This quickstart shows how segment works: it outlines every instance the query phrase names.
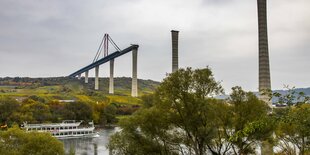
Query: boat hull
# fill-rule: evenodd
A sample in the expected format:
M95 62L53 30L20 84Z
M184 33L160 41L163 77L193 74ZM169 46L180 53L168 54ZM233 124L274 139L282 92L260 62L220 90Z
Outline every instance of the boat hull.
M79 135L70 135L56 136L52 136L58 139L68 139L83 138L97 138L101 136L97 133L95 133L93 134Z

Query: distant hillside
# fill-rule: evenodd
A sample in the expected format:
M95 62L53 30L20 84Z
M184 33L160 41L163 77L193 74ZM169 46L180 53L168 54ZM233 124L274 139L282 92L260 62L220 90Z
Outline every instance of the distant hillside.
M308 88L299 88L293 89L297 92L295 93L303 92L308 96L310 96L310 87ZM285 94L289 91L285 90L274 90L274 92L277 92L281 94Z
M126 92L130 94L131 90L132 79L127 77L119 77L114 79L114 88L116 93L121 93L121 94ZM156 81L150 80L146 80L138 79L138 90L142 92L140 93L150 93L154 91L155 89L160 83ZM104 92L108 93L109 87L109 78L100 78L99 87L99 89L103 91ZM95 79L94 78L90 78L88 84L85 84L83 79L81 80L74 79L78 81L84 85L89 89L94 89L95 81Z
M102 98L106 97L120 100L123 95L124 100L130 97L131 91L131 78L125 77L119 77L114 79L114 95L108 94L109 78L100 78L99 82L99 86L100 90L96 91L94 89L94 78L89 78L89 83L87 84L84 83L84 79L78 80L77 78L61 77L39 78L17 77L13 78L9 77L0 78L0 95L12 96L17 97L25 97L33 95L41 96L47 99L57 99L61 100L66 99L77 99L82 97L80 96L98 98ZM153 92L160 83L155 81L150 80L146 80L138 79L138 90L139 95L148 94Z
M77 78L61 77L39 78L17 77L6 77L4 78L0 78L0 95L17 96L28 96L40 94L41 96L45 96L58 99L69 99L76 98L77 95L82 95L91 96L95 94L99 95L103 95L107 96L111 98L115 98L108 94L109 84L109 78L100 78L99 85L100 91L94 91L94 78L89 78L89 83L87 84L84 83L84 79L78 80ZM131 92L131 78L125 77L115 77L114 80L114 85L115 91L114 96L120 96L130 96ZM159 86L160 82L155 81L151 80L146 80L138 79L138 85L139 95L147 94L151 93ZM310 87L308 88L296 88L297 95L300 92L304 92L306 96L310 96ZM283 95L287 94L289 92L286 90L275 90L272 92L277 92ZM225 99L229 97L228 95L221 95L216 97L220 99ZM277 101L277 99L273 99L273 103ZM258 95L255 91L254 93Z
M297 94L300 92L304 92L306 96L310 96L310 87L308 88L295 88L294 90L296 93ZM288 92L288 90L273 90L273 92L275 92L279 93L283 95L286 95ZM229 98L229 95L219 95L221 96L217 96L216 98L221 99L225 99ZM272 100L273 103L277 102L277 100L278 99L274 98ZM258 92L252 92L257 95L258 95Z
M79 83L86 86L90 89L94 87L94 78L89 78L89 83L87 84L84 83L84 79L78 80L77 78L61 77L38 78L21 77L7 77L3 78L0 78L0 86L6 86L25 87L23 88L30 87L41 87L45 86L62 85L70 83ZM114 79L114 85L115 89L118 89L127 90L131 89L131 78L125 77L117 77L115 78ZM159 82L151 80L148 80L138 79L138 88L141 90L149 91L153 91L159 84ZM99 87L100 85L100 90L108 90L109 80L108 78L100 78Z

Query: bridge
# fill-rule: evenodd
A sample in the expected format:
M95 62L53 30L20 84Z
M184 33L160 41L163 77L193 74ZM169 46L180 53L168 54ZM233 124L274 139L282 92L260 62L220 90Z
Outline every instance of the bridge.
M132 45L122 50L118 47L110 37L108 34L105 34L100 45L96 55L92 63L84 67L69 75L69 77L76 77L77 75L78 79L81 79L81 74L85 73L85 83L88 83L88 75L90 70L95 68L95 90L99 90L99 66L104 64L108 62L110 62L110 69L109 88L109 92L110 94L114 94L114 59L115 59L129 52L132 52L132 85L131 96L136 97L138 96L138 87L137 82L138 84L137 75L137 54L139 46L140 45ZM117 51L114 52L110 54L108 52L109 43L111 43ZM101 53L103 53L103 58L98 59L100 58Z

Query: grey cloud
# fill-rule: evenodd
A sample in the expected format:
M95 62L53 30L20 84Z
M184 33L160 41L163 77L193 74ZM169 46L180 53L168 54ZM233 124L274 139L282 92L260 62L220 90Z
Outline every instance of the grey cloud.
M95 54L104 33L108 32L122 49L133 43L140 44L138 74L140 78L160 80L171 70L171 56L170 29L180 30L180 66L204 67L208 65L212 67L218 80L222 80L224 87L228 92L233 85L240 85L249 90L257 90L257 66L258 62L257 53L257 24L256 1L232 0L172 0L168 1L164 0L151 1L147 0L94 0L90 1L78 0L55 0L51 1L45 0L1 0L0 5L0 76L65 76L91 62ZM304 70L310 66L309 60L310 23L309 19L310 11L307 7L310 3L308 0L274 0L268 2L268 16L272 85L276 89L280 89L284 83L301 87L306 87L310 85L310 73ZM116 61L116 76L130 76L131 55L126 55ZM107 65L101 67L101 76L107 76Z

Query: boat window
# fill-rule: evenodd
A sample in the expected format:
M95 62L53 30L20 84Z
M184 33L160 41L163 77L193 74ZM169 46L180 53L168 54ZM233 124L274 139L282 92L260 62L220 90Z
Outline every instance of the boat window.
M69 129L72 129L72 127L69 127Z
M80 132L77 132L77 134L80 134Z

